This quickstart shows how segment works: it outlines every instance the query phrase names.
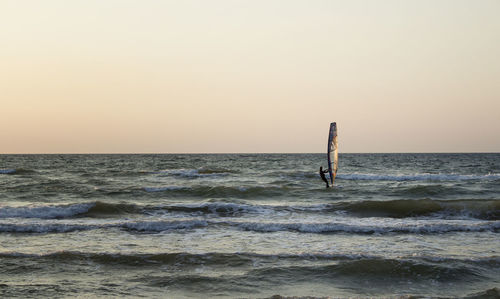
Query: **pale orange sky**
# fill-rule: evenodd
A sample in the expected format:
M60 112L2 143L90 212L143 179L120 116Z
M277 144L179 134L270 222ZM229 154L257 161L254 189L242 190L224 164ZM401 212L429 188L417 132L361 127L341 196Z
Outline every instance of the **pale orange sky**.
M340 152L500 152L500 1L421 0L407 1L297 1L291 0L209 1L43 0L0 0L0 153L175 153L252 152L325 152L329 122L337 121Z

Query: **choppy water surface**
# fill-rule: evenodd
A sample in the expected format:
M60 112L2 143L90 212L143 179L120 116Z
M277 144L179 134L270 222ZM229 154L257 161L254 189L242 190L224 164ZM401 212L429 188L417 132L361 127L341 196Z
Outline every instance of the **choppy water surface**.
M340 166L335 188L326 190L316 171L326 164L324 154L230 154L225 155L0 155L0 295L8 297L135 296L185 298L219 297L224 298L268 298L274 295L286 296L377 297L408 295L452 297L500 295L500 154L340 154Z

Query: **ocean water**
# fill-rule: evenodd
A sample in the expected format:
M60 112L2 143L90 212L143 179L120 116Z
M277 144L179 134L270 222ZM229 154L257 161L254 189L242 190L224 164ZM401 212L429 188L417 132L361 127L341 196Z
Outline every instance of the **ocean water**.
M259 298L314 297L392 297L405 296L495 298L500 296L500 154L340 154L338 175L334 188L326 189L317 172L320 166L326 167L326 156L322 154L252 154L170 155L0 155L0 297L40 298L47 297Z

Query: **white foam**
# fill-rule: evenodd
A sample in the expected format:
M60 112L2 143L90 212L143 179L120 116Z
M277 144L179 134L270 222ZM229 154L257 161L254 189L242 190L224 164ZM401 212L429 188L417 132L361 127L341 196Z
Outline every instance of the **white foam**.
M391 181L452 181L475 180L493 180L500 179L500 174L474 175L446 174L403 174L391 175L363 173L339 173L336 177L343 180L368 180Z
M185 229L189 229L201 227L204 227L208 225L206 221L202 220L190 220L184 221L178 220L180 221L141 221L124 223L120 225L121 227L133 230L148 232L158 232L172 230Z
M497 232L500 228L500 221L443 220L399 220L378 218L366 219L339 219L335 221L316 222L312 221L291 219L286 222L269 222L264 220L240 221L228 221L199 219L195 218L176 220L132 220L72 219L56 220L52 219L46 220L5 218L0 220L0 232L23 233L61 233L75 231L113 228L152 233L189 229L193 229L214 226L224 229L239 229L257 232L284 232L288 231L302 233L329 233L382 234L403 233L426 234L458 232Z
M19 233L62 233L74 231L89 230L98 228L100 227L96 225L82 224L58 223L20 223L16 224L10 223L0 223L0 232Z
M74 231L78 231L99 229L120 228L145 232L158 232L182 229L189 229L203 227L208 225L206 221L202 220L191 219L189 220L159 221L104 221L66 220L45 220L28 221L30 220L11 222L13 221L0 221L0 232L21 233L62 233Z
M184 204L170 205L169 207L192 209L194 210L199 209L206 209L212 213L223 212L229 212L233 213L240 212L245 213L254 212L258 212L263 213L272 211L272 207L262 206L256 206L245 204L230 203L218 202L206 202L208 203L196 204ZM166 206L167 209L169 206Z
M146 187L143 189L147 192L158 192L166 191L185 190L189 190L189 188L181 186L167 186L163 187Z
M153 173L158 174L161 176L176 176L189 178L208 177L217 177L229 175L228 174L227 172L220 172L216 170L213 171L215 172L209 172L211 171L203 168L199 168L201 169L169 169L163 170L156 172Z
M0 174L11 174L16 172L16 169L0 169Z
M155 173L157 174L175 176L193 177L199 175L198 171L195 169L167 169L169 170L164 170L156 172Z
M54 205L42 206L33 206L11 207L0 207L0 218L40 218L47 219L62 218L69 217L87 212L91 208L96 205L93 203L84 203L82 204Z
M465 223L466 222L438 223L427 223L423 222L413 223L394 223L391 225L383 225L352 224L340 222L305 223L257 222L237 222L227 221L225 222L216 222L219 224L224 224L246 230L260 232L268 232L293 231L303 233L335 233L339 232L352 233L375 233L379 234L390 233L414 233L419 234L424 233L470 232L493 231L500 229L500 221L488 221Z

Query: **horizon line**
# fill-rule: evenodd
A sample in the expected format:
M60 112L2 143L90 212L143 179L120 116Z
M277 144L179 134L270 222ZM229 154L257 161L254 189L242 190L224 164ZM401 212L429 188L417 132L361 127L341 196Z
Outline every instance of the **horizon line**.
M0 153L0 155L227 155L250 154L258 155L259 154L265 155L266 154L327 154L323 152L105 152L101 153L97 152L78 153L64 152L45 153ZM457 152L437 151L435 152L339 152L339 154L500 154L500 152L486 151Z

